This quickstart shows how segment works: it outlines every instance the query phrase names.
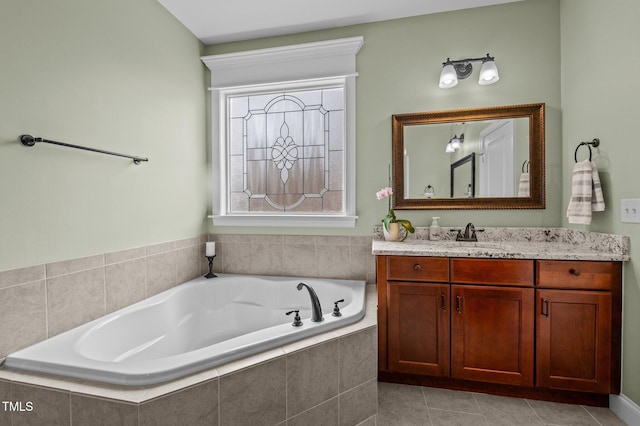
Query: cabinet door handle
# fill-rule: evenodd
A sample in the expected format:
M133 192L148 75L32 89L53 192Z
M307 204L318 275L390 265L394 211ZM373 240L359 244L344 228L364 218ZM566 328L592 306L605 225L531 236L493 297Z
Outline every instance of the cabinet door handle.
M415 264L414 266L414 270L419 271L421 269L421 265L419 264Z
M541 315L548 318L549 316L549 301L545 299L541 299L541 305L542 309L541 311Z
M441 309L442 311L446 311L446 296L443 292L441 295Z
M573 268L569 270L569 273L575 276L580 276L581 273L580 270L574 269Z
M456 310L458 313L462 313L462 297L460 296L456 296Z

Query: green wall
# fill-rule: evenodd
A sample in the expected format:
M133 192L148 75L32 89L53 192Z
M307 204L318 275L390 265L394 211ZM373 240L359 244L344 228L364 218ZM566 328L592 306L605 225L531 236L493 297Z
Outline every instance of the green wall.
M565 209L570 197L571 172L574 162L574 152L578 142L600 138L601 145L594 153L605 196L606 211L594 214L591 226L570 226L591 231L628 235L631 240L631 262L625 263L624 274L623 340L623 376L622 393L640 405L640 291L639 278L640 252L636 246L640 233L640 225L620 223L620 200L624 198L640 198L640 187L638 179L638 160L640 156L640 143L637 142L634 129L640 113L637 97L640 92L640 81L631 70L640 69L640 58L637 45L640 38L640 28L637 23L640 12L640 3L635 0L617 0L614 5L597 0L561 0L562 54L563 165L563 208L561 212L564 226L569 226L565 217ZM582 147L578 158L585 159L588 152Z
M441 216L441 226L463 225L470 221L481 226L559 226L562 193L560 91L560 28L558 0L535 0L475 9L430 15L286 36L208 46L204 49L208 55L354 36L364 36L364 44L357 56L357 191L357 227L352 230L289 229L211 227L211 232L222 233L240 232L255 233L321 233L369 235L372 229L386 213L386 202L376 200L375 192L387 184L387 172L391 159L391 114L401 113L542 102L546 102L547 182L547 208L543 210L447 211L397 211L399 217L410 219L416 226L429 225L433 216ZM442 90L437 86L442 64L448 57L455 59L484 56L488 52L495 56L501 78L498 84L483 86L477 85L478 67L470 77L451 90Z
M209 192L205 70L200 60L202 44L155 0L47 1L1 1L0 25L0 270L8 269L196 236L206 232ZM151 160L136 167L130 160L42 144L29 148L18 143L18 136L25 133L65 142L147 157Z

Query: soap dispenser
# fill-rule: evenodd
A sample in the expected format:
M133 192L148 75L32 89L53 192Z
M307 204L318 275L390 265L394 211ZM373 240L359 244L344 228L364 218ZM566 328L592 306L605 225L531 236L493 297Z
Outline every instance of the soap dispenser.
M438 223L438 219L440 219L440 217L432 217L432 222L430 228L429 236L430 240L437 240L440 238L439 233L439 229L440 227Z

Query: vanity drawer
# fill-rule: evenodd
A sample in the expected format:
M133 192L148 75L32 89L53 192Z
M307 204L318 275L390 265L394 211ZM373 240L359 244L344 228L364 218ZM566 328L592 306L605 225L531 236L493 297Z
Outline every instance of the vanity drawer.
M533 286L534 282L534 264L532 260L490 259L473 259L451 258L451 282L456 283L501 285L522 286Z
M449 265L448 258L436 257L402 256L387 256L387 280L408 281L448 282L449 276Z
M618 280L620 266L615 262L587 261L567 261L537 260L537 286L547 288L560 288L606 290L612 289L614 280Z

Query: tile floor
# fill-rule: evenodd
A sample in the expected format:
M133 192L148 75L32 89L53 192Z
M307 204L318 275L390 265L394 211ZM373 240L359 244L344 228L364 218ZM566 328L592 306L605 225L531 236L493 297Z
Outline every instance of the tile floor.
M504 426L508 425L529 426L621 426L626 425L608 408L591 407L499 396L442 389L384 383L378 383L378 407L377 426L442 426L446 425L465 426Z

